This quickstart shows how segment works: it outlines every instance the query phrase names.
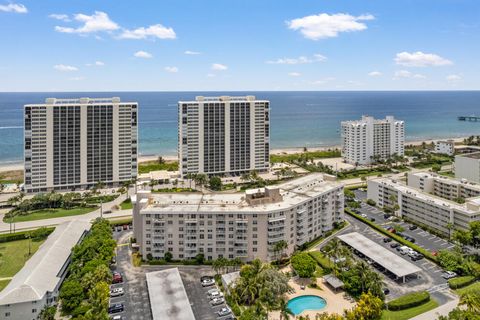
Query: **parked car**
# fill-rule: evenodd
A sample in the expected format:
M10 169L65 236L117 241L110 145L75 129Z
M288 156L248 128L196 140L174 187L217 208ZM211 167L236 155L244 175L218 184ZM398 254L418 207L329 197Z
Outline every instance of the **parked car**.
M396 248L400 246L400 244L396 242L395 242L391 244L390 245L391 248Z
M438 254L438 252L437 251L433 251L431 252L433 256L437 256Z
M202 282L205 280L213 279L213 277L211 276L202 276L200 279L201 283Z
M110 295L111 297L115 297L122 296L124 293L124 289L120 287L121 288L115 288L111 290L110 291Z
M112 283L114 284L118 283L122 283L123 282L123 278L121 274L117 272L114 272L113 274Z
M421 254L418 253L412 257L411 258L412 261L417 261L422 259L425 257Z
M222 292L218 291L214 293L213 292L210 296L209 294L210 300L216 299L214 298L223 298L224 296Z
M207 287L211 286L215 284L215 280L211 278L210 279L206 279L202 281L201 282L201 283L203 287Z
M111 317L111 320L123 320L124 318L120 315L115 315Z
M123 230L128 230L128 225L123 225Z
M403 255L408 254L410 252L410 248L406 246L402 246L396 249Z
M102 214L110 214L113 212L110 210L106 210L102 212L104 213Z
M458 275L455 272L451 271L447 271L443 273L442 276L445 279L450 279L455 277Z
M415 225L411 225L409 228L409 230L413 230L412 231L417 229L418 227Z
M391 291L387 288L383 288L383 291L384 295L388 295L390 292Z
M225 316L230 314L231 312L231 311L228 307L224 307L222 308L217 312L218 316Z
M116 229L117 233L118 232L122 231L122 227L121 226L117 226Z
M384 216L384 219L388 219L392 216L388 214L384 214L383 218Z
M370 220L370 221L375 222L375 218L371 217Z
M361 217L365 218L369 217L365 214L361 214Z
M212 289L211 289L207 291L207 295L209 295L209 296L214 293L217 292L221 292L216 288Z
M224 303L225 301L226 300L222 297L220 297L212 299L210 303L213 305L211 306L216 306Z
M117 304L110 305L110 307L108 309L108 313L113 314L111 313L116 313L123 312L124 310L124 305L121 303L115 303Z
M386 238L383 238L383 242L386 243L393 241L392 240L392 239L388 237L384 237Z

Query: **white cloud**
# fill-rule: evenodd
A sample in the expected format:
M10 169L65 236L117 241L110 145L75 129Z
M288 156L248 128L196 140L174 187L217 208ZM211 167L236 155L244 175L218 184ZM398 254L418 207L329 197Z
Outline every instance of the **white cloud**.
M66 22L70 22L71 20L68 15L64 14L50 14L49 17L50 18L63 21Z
M337 37L340 32L348 32L361 31L367 29L367 25L363 21L373 20L375 17L369 14L357 16L342 13L334 14L321 13L317 15L312 15L287 21L288 28L294 30L299 30L306 39L317 40L333 37Z
M373 71L369 73L368 72L368 76L373 77L377 77L382 76L382 73L378 71Z
M142 27L133 30L129 30L125 29L120 35L119 38L124 39L144 39L148 38L171 39L176 39L176 34L172 28L167 28L160 24L155 24L157 25L152 25L146 28Z
M11 4L4 5L0 5L0 11L6 12L19 13L27 13L28 11L26 7L22 4L9 3Z
M107 31L107 32L116 30L120 28L118 24L111 20L106 12L96 11L93 15L77 14L73 16L76 21L84 23L81 27L76 28L56 26L55 29L56 31L64 33L73 33L84 34Z
M104 66L105 64L104 62L100 61L96 61L93 63L87 63L86 65L87 67L98 66Z
M229 68L225 65L217 63L213 63L211 67L212 70L219 71L224 71L228 69Z
M301 73L297 72L292 72L288 73L288 75L293 77L297 77L301 76Z
M302 64L325 61L327 58L324 56L320 54L314 54L311 58L303 56L297 57L299 58L278 58L280 59L266 61L266 63L271 64Z
M178 68L173 66L168 66L164 68L165 70L166 71L172 73L176 73L178 72Z
M153 55L145 51L138 51L134 53L134 56L138 58L152 58L153 56Z
M84 77L73 77L68 79L71 81L81 81L85 79Z
M405 70L398 70L400 71L395 71L394 75L394 79L407 78L421 79L425 79L426 77L425 75L419 74L415 74L409 71Z
M200 55L201 53L201 52L186 50L184 53L184 54L189 55Z
M456 82L462 80L462 77L459 75L455 74L451 74L446 77L446 80L452 82Z
M435 54L428 53L424 53L420 51L411 53L405 52L397 53L395 59L396 64L404 66L413 67L439 66L451 65L453 62L449 60Z
M61 64L54 65L54 69L61 72L71 72L78 71L78 68L73 66Z

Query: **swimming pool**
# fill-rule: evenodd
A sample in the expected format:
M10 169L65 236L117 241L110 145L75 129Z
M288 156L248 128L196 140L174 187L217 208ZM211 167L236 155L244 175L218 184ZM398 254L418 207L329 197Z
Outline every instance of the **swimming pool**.
M287 306L294 315L300 315L303 311L308 310L320 310L326 307L326 300L318 296L312 295L305 295L303 296L299 296L289 300L287 303Z

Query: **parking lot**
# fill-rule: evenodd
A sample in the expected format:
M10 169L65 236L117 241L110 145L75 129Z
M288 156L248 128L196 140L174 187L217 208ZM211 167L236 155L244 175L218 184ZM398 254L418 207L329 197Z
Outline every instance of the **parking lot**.
M431 252L437 252L440 250L450 249L454 248L454 244L451 243L418 227L414 230L408 229L413 225L402 221L395 222L384 217L385 213L377 208L369 205L364 202L362 202L359 210L360 214L365 214L369 220L373 220L377 224L385 228L395 225L398 225L404 228L403 235L409 236L414 238L416 244ZM356 199L361 200L366 199L366 191L355 190Z
M151 266L133 267L130 260L131 255L129 244L129 240L132 235L132 230L123 230L121 231L114 231L114 237L117 242L117 262L115 270L121 274L123 278L123 283L111 285L111 288L117 288L122 287L125 292L123 296L111 298L110 304L120 303L124 303L124 311L116 314L122 316L122 320L152 320L152 317L145 273L171 268L174 266ZM220 317L215 313L225 306L225 303L213 307L210 303L210 299L207 294L208 291L216 286L203 287L200 281L201 277L207 275L213 276L214 272L210 266L178 266L181 277L194 314L196 319L214 320L215 319L228 319L228 316Z

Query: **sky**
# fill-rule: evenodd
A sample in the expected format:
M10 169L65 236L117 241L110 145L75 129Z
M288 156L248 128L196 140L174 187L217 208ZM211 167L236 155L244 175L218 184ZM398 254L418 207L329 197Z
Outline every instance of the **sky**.
M53 91L173 91L354 90L479 90L480 84L480 1L476 0L280 0L155 0L50 1L0 0L0 92Z

